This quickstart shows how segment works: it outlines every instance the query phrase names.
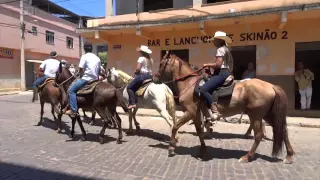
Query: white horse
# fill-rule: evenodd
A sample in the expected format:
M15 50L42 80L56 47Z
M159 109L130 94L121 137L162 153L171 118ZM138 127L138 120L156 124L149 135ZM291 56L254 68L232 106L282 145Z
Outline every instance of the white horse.
M137 133L140 129L140 126L135 117L138 110L138 108L156 109L160 114L166 121L170 127L170 136L171 134L171 130L176 121L175 120L176 117L175 112L175 104L174 97L172 92L168 86L164 84L156 84L151 82L146 88L143 94L137 97L138 101L137 106L133 111L129 111L129 133L132 133L132 117L135 124ZM127 86L134 78L120 70L116 70L113 66L113 68L109 69L107 73L107 78L104 80L113 85L117 88L124 88L123 93L124 98L129 102L129 97L127 91Z

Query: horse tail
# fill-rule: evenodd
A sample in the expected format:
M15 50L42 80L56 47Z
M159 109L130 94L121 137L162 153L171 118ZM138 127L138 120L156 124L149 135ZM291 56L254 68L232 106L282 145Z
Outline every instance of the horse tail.
M166 85L165 84L166 89L165 93L166 97L166 106L169 114L172 118L173 123L175 126L176 122L176 109L174 97L172 92L170 88Z
M273 120L273 122L270 122L270 126L271 124L273 128L273 143L272 156L278 156L282 151L284 141L286 136L287 130L287 123L286 119L287 113L287 104L288 106L287 100L287 96L285 92L281 87L274 85L273 88L275 92L275 98L269 113L267 114L270 116L270 120Z
M127 112L129 111L127 105L127 103L124 97L123 96L123 95L120 90L116 89L115 90L116 97L121 107L123 108L124 112L128 113Z

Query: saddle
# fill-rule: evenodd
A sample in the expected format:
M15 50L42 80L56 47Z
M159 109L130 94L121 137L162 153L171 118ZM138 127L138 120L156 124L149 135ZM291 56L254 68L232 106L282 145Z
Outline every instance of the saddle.
M95 88L100 82L99 80L92 80L91 82L90 80L88 84L87 84L77 92L77 95L87 95L92 93Z
M43 83L38 87L38 91L43 89L47 84L52 82L55 81L55 78L47 78L44 83Z
M136 92L136 96L143 96L147 88L153 81L152 79L145 79L147 80L143 81L142 85Z
M218 102L218 98L221 98L231 96L233 92L235 86L237 82L238 81L234 80L234 76L233 75L229 75L227 79L225 81L223 85L215 90L214 91L212 95L213 99L217 102ZM196 84L194 91L195 95L199 97L200 97L200 88L204 85L206 81L208 81L209 80L204 77L201 77Z

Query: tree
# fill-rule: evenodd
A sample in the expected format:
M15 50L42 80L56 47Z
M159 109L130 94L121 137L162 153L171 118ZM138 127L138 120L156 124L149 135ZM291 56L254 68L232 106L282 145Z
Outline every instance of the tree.
M107 65L108 60L107 56L107 52L100 52L99 51L98 56L101 60L101 62L104 66L105 68Z

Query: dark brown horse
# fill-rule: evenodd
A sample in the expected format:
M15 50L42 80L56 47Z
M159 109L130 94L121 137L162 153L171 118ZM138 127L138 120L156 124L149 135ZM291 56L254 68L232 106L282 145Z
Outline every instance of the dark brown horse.
M287 123L286 124L287 108L287 96L283 89L278 86L269 83L258 79L254 79L236 83L230 95L224 98L219 98L218 107L220 113L225 117L230 116L244 112L247 112L254 131L254 143L249 152L238 160L241 162L247 162L253 157L260 142L263 137L262 124L262 118L271 125L273 129L273 144L272 155L276 156L282 151L283 143L285 144L287 151L287 155L283 163L292 163L292 157L294 153L288 138ZM203 156L206 151L206 146L204 141L204 137L201 125L202 121L203 113L206 117L210 116L207 108L202 100L194 93L195 87L200 79L200 75L193 72L189 65L174 55L170 55L168 51L161 61L157 77L162 81L174 81L178 88L180 93L179 101L186 109L185 113L173 127L169 149L169 155L174 155L174 151L177 142L176 135L178 129L190 120L193 119L201 145L199 156Z
M43 116L44 110L43 110L45 102L51 104L51 112L54 118L54 120L57 125L57 133L60 133L62 129L62 121L61 123L62 112L59 108L58 106L62 99L62 96L60 91L58 87L55 86L55 83L53 78L51 79L47 79L45 83L39 87L39 95L41 108L40 113L40 119L38 123L37 122L37 126L41 126L43 123ZM33 101L37 98L36 97L38 94L37 90L34 90L32 101ZM57 114L58 118L56 117L55 113Z
M125 110L123 111L128 112L127 105L124 100L122 95L115 87L108 83L103 82L99 82L90 94L77 96L77 100L79 108L88 111L96 111L103 120L104 122L103 127L100 133L99 140L101 144L104 142L104 137L105 131L111 118L114 118L118 128L118 136L117 143L121 143L121 140L123 136L122 134L121 119L116 111L116 107L119 100L121 107ZM65 103L66 99L66 93L71 85L75 79L67 68L62 67L60 63L59 69L56 75L56 81L60 86L65 97L63 98ZM85 140L86 134L79 116L74 117L71 117L72 121L72 128L70 136L72 139L74 135L74 129L75 121L77 121L80 127L82 134L81 140Z

